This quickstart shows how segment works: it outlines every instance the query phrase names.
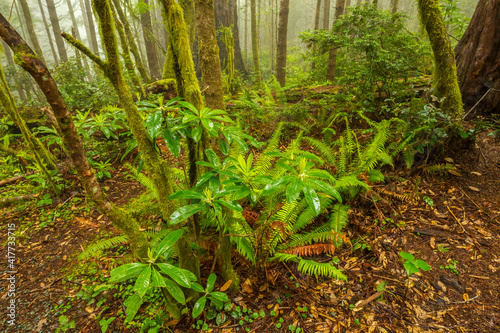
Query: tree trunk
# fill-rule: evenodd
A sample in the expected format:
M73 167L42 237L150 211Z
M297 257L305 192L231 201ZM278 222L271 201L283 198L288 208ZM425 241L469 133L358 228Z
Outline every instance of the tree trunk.
M42 50L39 43L37 36L35 32L36 31L33 23L30 10L28 4L26 0L18 0L20 1L21 9L23 13L24 19L27 27L27 31L36 54L44 63L45 61Z
M206 105L210 108L215 109L225 109L223 98L222 78L219 55L219 49L217 43L215 29L214 6L213 0L196 0L196 18L198 34L199 50L199 56L201 63L201 68L203 79Z
M245 47L245 63L248 68L248 53L249 55L248 40L249 31L248 26L248 13L249 9L248 2L250 0L244 0L245 2L245 35L244 39Z
M314 30L318 30L319 28L320 17L321 9L321 0L317 0L316 9L314 25Z
M126 16L124 12L121 7L121 5L118 0L113 0L113 6L115 10L118 14L118 16L123 26L125 32L125 36L127 36L128 44L130 48L130 51L134 57L135 63L143 82L146 83L150 83L151 80L146 70L140 54L138 46L136 43L131 30L130 25Z
M334 82L335 78L336 69L337 61L337 48L333 48L329 51L329 55L327 69L327 78L329 81ZM345 0L336 0L336 2L334 18L335 21L339 19L344 13L345 7Z
M67 62L68 58L63 39L62 40L61 34L61 30L54 1L55 0L46 0L47 7L52 27L54 34L59 56L62 62Z
M278 41L277 54L277 80L283 88L286 84L286 66L287 44L287 33L289 9L289 0L281 0L280 6L279 19Z
M434 68L433 83L437 92L444 100L441 106L444 113L449 115L456 121L462 120L463 112L463 105L457 79L457 72L454 54L446 29L438 0L418 0L418 4L421 21L426 30L430 40L433 51L435 64Z
M74 14L73 6L71 2L71 0L66 0L71 18L72 20L73 27L72 28L72 33L76 39L81 40L82 40L80 34L78 27L78 24L76 18ZM90 78L90 74L88 68L88 64L86 59L84 56L83 61L83 66L81 63L80 66L85 69ZM77 51L76 53L79 63L81 58L79 53Z
M477 112L500 113L500 0L480 0L478 4L467 29L455 49L455 53L457 58L457 70L463 101L467 109L477 105L474 109Z
M273 0L269 0L270 4L270 34L269 32L270 38L270 50L271 68L271 72L274 76L274 23L274 10Z
M140 16L143 32L143 36L147 51L147 55L148 65L150 71L150 75L153 80L158 80L161 76L160 68L157 53L155 42L152 36L152 27L151 16L149 8L143 13L142 12ZM144 2L147 6L149 4L149 0L144 0Z
M82 12L85 11L87 20L88 31L88 35L87 38L90 38L90 42L89 42L91 50L95 55L99 55L99 47L97 39L96 29L93 16L91 7L90 2L89 0L80 0L80 4L82 5L82 1L83 1Z
M330 6L331 8L330 0L324 0L323 19L323 29L327 30L329 29L330 19Z
M121 231L129 240L134 255L142 260L146 260L149 243L140 229L136 220L125 211L115 206L107 200L90 166L82 146L70 113L50 73L45 65L34 53L0 12L0 35L15 53L16 62L24 69L30 73L40 87L53 110L63 134L62 139L65 150L73 164L89 198L94 201L100 212L106 215L116 228Z
M373 0L372 4L374 8L376 8L377 10L378 6L378 0Z
M399 0L391 0L390 5L392 15L393 14L397 13L398 11Z
M258 45L257 25L256 0L251 0L251 29L252 47L252 51L254 70L254 78L256 87L259 88L261 87L261 81L262 83L260 68Z

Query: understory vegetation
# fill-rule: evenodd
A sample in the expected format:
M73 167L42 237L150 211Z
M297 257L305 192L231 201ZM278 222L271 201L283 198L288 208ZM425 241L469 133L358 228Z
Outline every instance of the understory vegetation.
M393 170L403 170L408 177L417 169L432 174L456 172L453 164L440 162L452 140L465 139L471 142L482 132L500 133L498 119L478 121L474 127L456 127L456 120L440 108L442 100L432 87L433 60L431 47L425 34L406 30L406 15L378 10L371 6L351 7L342 18L335 21L332 30L305 31L301 35L303 45L288 55L288 85L281 88L264 56L262 63L263 82L259 90L252 86L251 78L233 70L226 74L225 110L198 108L181 97L170 98L164 94L134 92L134 102L155 152L168 164L172 191L168 198L174 208L169 216L165 216L161 197L145 156L138 151L138 140L132 133L125 107L117 101L111 84L98 71L92 81L75 57L53 69L52 73L69 108L76 129L82 140L88 161L106 193L117 179L141 185L127 199L116 204L137 220L148 243L147 258L136 258L130 251L128 237L117 230L100 232L77 253L68 253L72 263L65 272L65 280L79 285L79 290L52 311L59 321L57 332L80 331L73 319L65 314L76 300L83 301L97 313L95 318L104 333L114 320L137 332L162 332L187 317L192 329L210 331L231 321L244 333L256 319L271 316L278 330L284 321L274 309L256 311L238 306L230 300L232 293L248 287L247 277L234 263L243 261L264 276L276 265L313 278L318 282L329 280L347 281L348 277L338 263L337 251L343 247L369 254L370 246L361 239L350 239L350 209L361 202L375 207L382 198L398 197L403 202L418 201L432 207L432 200L418 193L418 183L414 192L403 195L384 189L387 179L397 177ZM30 234L53 226L57 218L69 222L91 214L97 207L80 192L81 185L75 170L69 165L61 135L44 117L41 94L37 89L33 95L17 102L20 113L35 136L56 162L57 168L52 169L29 149L16 125L17 121L3 114L0 120L0 179L20 178L15 185L1 184L0 207L14 211L35 210L41 214L36 225L31 222L17 225L15 236L20 243L29 243ZM5 92L32 83L30 78L17 67L5 67ZM201 276L180 266L180 241L187 240L189 248L201 263ZM409 276L432 268L413 254L400 252L401 267ZM448 1L448 23L456 36L464 32L463 19ZM333 47L338 50L335 82L327 82L325 76L328 53ZM110 298L120 300L123 310L109 314ZM303 332L303 328L289 325L283 331ZM306 316L308 308L297 310Z

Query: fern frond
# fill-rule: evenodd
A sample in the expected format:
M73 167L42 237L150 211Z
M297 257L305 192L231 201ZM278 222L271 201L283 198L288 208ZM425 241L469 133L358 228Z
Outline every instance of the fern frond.
M299 231L311 223L315 218L317 216L313 208L309 206L304 199L303 202L305 206L304 208L299 207L299 211L302 211L298 217L296 222L293 227L295 232ZM333 200L327 197L323 196L319 196L321 206L320 210L322 211L324 208L328 207L332 204Z
M277 248L277 252L286 252L290 249L303 246L310 245L314 243L324 243L330 241L334 241L342 236L335 233L330 229L325 226L312 231L302 234L295 234L290 236L290 240L287 242L282 244Z
M128 242L128 239L124 235L120 235L109 239L101 240L93 244L86 248L83 252L78 255L78 259L83 260L87 259L87 258L99 255L101 251L109 249L119 245L122 245Z
M284 262L290 261L294 262L298 262L298 268L302 273L313 276L325 276L336 279L340 280L347 281L347 277L342 273L342 271L333 266L329 263L319 263L311 260L307 260L300 257L292 254L276 253L272 259L275 259Z
M335 165L337 161L337 159L333 151L332 147L326 144L322 141L309 137L304 137L303 139L311 146L315 149L326 162L331 165Z
M348 212L349 206L338 203L333 206L332 212L329 219L327 223L328 225L336 236L334 241L336 246L340 246L342 238L337 236L341 233L343 228L347 225L348 217Z
M277 127L273 135L269 141L267 146L259 157L254 163L257 176L258 175L266 175L271 167L272 165L271 163L274 157L266 154L267 153L274 152L278 147L281 137L282 132L283 124L284 123L280 122Z
M331 255L335 253L336 246L334 244L328 243L322 243L318 244L315 244L302 246L293 248L286 251L286 253L290 253L299 256L316 256L324 254L331 254Z

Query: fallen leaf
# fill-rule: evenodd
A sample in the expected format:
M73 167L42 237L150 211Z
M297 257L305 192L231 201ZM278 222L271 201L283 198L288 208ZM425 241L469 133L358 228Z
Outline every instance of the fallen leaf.
M447 171L449 172L449 173L456 176L460 176L458 177L463 176L457 171L452 169Z
M447 157L443 159L445 160L445 161L449 163L454 163L454 160L451 158Z
M92 307L88 306L85 308L85 311L89 312L87 313L92 313L94 310Z
M34 332L40 332L47 321L47 319L45 318L43 319L41 319L38 323L36 328Z
M478 172L474 171L470 172L471 174L479 176L482 176L482 174Z
M479 189L475 187L469 186L469 189L477 192L481 192L480 191Z
M242 290L243 292L248 293L253 293L252 283L250 279L248 277L242 285L241 284Z
M231 286L232 282L232 280L228 280L219 290L219 291L224 292Z

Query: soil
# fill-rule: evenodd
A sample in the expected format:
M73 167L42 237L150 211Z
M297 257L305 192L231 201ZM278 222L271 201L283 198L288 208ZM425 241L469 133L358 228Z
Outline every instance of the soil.
M351 203L349 224L345 230L350 241L337 250L338 265L348 277L348 282L302 275L293 265L276 264L267 268L266 272L256 269L235 253L234 263L244 285L239 292L229 294L233 304L257 312L263 310L266 314L243 326L230 317L219 327L215 320L207 321L213 332L241 332L248 328L250 332L289 332L289 325L302 328L302 332L500 332L500 165L500 143L483 133L473 146L445 157L457 169L433 174L429 168L421 168L410 174L406 171L391 171L384 186L380 186ZM63 312L77 327L66 332L102 332L97 319L104 306L103 318L119 317L110 324L107 332L139 332L123 325L123 303L111 293L101 308L75 295L96 275L109 274L110 265L116 258L127 255L126 251L111 251L99 259L87 259L94 264L94 271L78 270L84 264L75 257L97 237L117 233L100 214L86 207L84 195L73 189L59 205L40 207L29 206L25 211L1 209L2 253L0 264L2 268L0 291L1 325L3 332L55 332L59 326L58 318ZM124 177L121 169L104 183L109 197L118 204L123 204L143 191L142 185ZM432 269L407 275L400 254L403 250L428 264ZM17 235L15 247L10 249L15 255L12 270L7 259L8 224L23 230ZM195 321L186 316L171 325L169 332L199 332L191 327ZM7 308L13 298L15 302L15 325L10 327ZM15 277L15 298L9 297L8 277ZM211 257L203 260L203 273L208 273L212 264Z

